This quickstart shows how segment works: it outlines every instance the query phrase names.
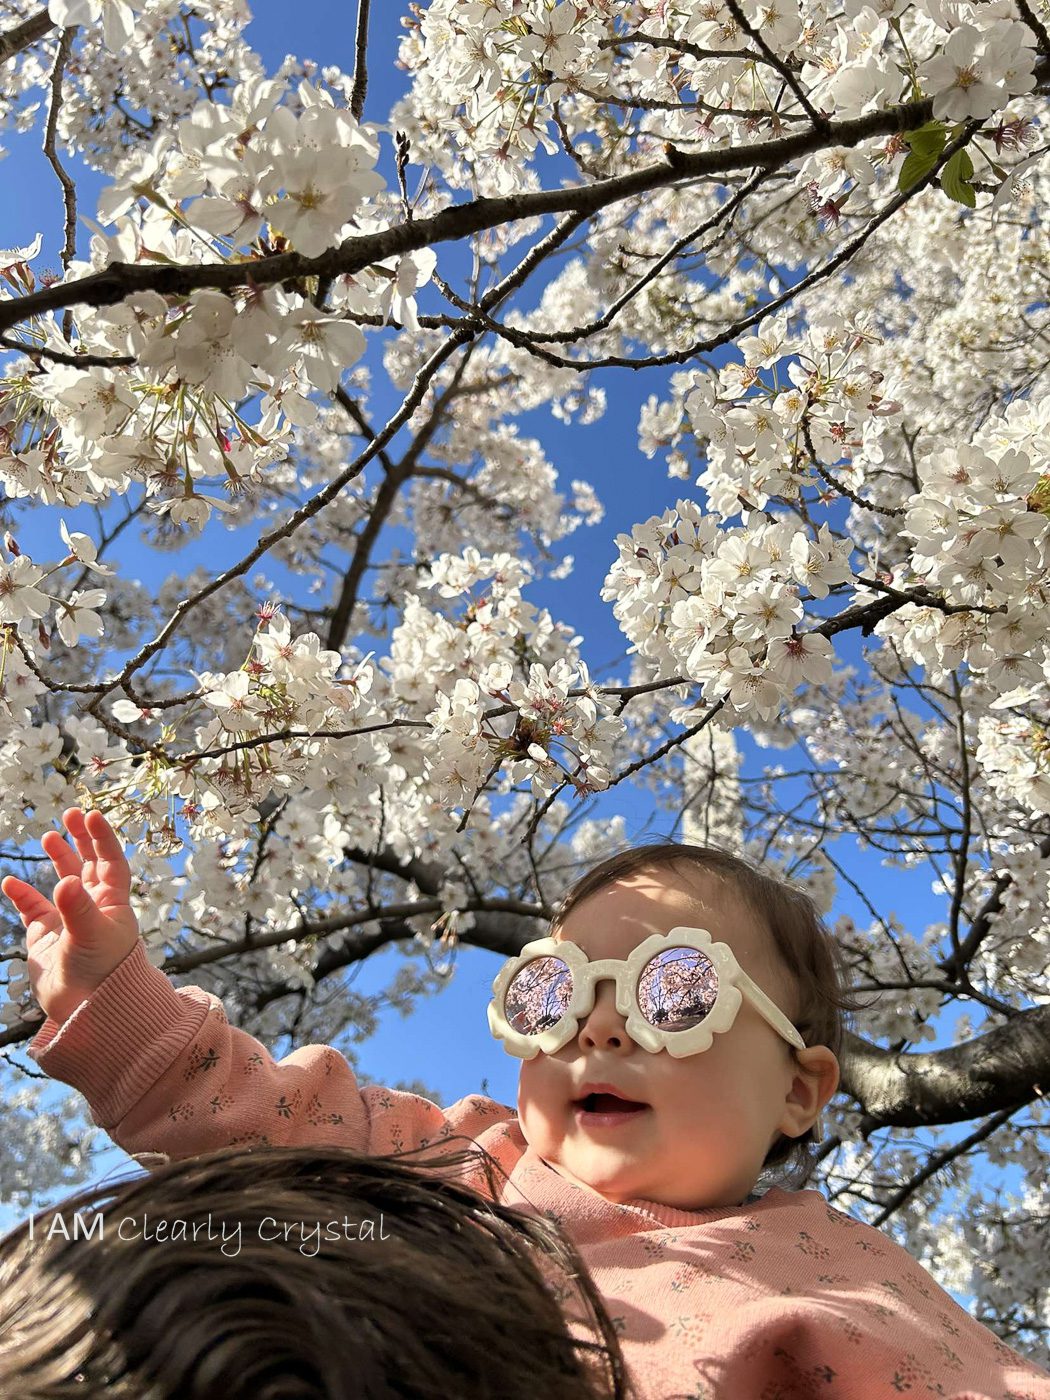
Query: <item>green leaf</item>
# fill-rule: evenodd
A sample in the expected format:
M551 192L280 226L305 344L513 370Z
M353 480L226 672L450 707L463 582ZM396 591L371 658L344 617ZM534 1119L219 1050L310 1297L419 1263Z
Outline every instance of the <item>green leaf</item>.
M918 155L931 156L935 159L943 152L947 138L947 128L940 122L932 121L914 130L902 133L902 139L910 146L913 153Z
M974 167L968 152L963 148L955 152L943 168L940 178L942 189L950 198L971 208L976 207L976 193L967 182L974 173Z
M898 189L902 192L909 190L934 168L939 157L939 153L922 154L913 150L906 158L901 167L898 183Z

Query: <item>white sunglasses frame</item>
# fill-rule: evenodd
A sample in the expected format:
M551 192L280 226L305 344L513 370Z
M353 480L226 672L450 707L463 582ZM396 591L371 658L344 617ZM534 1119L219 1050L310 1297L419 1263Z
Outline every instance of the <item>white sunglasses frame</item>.
M488 1023L494 1037L502 1041L506 1053L531 1061L538 1053L553 1054L576 1037L581 1019L593 1010L597 981L610 978L615 981L617 1010L625 1019L627 1033L635 1043L653 1054L664 1048L676 1059L708 1050L715 1034L730 1030L745 996L777 1033L799 1050L807 1048L801 1035L784 1014L740 966L730 946L716 941L706 928L675 927L666 934L653 934L633 949L627 959L589 960L578 944L549 937L527 943L516 957L509 959L493 982L493 998L488 1007ZM701 1023L683 1031L667 1031L651 1025L642 1015L634 993L643 967L658 953L677 946L695 949L710 959L718 975L716 1002ZM572 973L573 989L566 1012L556 1025L534 1036L516 1031L505 1017L505 994L515 974L530 961L552 955L567 963Z

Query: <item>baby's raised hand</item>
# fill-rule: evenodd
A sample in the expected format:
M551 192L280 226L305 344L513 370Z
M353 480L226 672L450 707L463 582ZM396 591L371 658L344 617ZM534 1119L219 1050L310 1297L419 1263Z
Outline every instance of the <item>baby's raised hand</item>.
M46 1014L58 1022L64 1021L100 985L132 949L139 938L138 922L130 904L130 869L118 837L100 812L68 808L62 820L75 846L73 851L58 831L45 832L41 843L59 878L50 901L32 885L12 875L4 879L0 888L16 907L27 932L29 978L34 995Z

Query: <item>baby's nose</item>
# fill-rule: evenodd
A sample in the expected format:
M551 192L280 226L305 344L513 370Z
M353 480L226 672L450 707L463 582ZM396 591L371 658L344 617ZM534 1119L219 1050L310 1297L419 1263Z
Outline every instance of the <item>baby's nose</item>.
M615 984L611 979L604 979L597 984L595 991L595 1002L591 1012L582 1019L579 1032L580 1041L584 1046L608 1048L628 1048L634 1044L626 1029L626 1021L616 1007Z

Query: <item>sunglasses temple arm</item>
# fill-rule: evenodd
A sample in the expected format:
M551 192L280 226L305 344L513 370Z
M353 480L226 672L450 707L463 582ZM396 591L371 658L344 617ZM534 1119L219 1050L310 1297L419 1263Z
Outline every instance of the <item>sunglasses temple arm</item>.
M756 1009L776 1031L798 1049L805 1048L805 1043L797 1030L775 1004L757 985L746 972L740 969L737 984L742 993L747 996Z

